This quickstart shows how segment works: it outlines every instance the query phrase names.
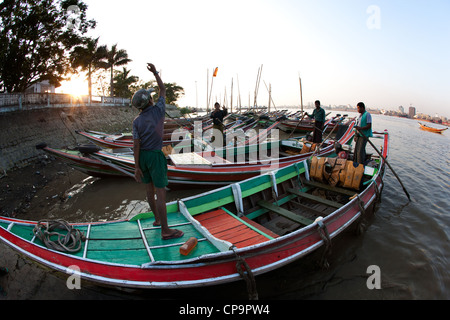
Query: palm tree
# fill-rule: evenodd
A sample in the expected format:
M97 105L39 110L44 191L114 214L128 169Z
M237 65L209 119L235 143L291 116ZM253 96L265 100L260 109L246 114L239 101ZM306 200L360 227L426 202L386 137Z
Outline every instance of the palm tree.
M133 60L129 59L126 50L122 49L118 50L117 48L117 44L116 44L112 46L111 50L107 50L107 67L110 68L111 74L111 79L110 86L111 98L113 95L114 91L113 87L114 83L113 84L114 80L113 71L115 66L120 66L125 65L132 61Z
M106 45L98 46L99 38L95 39L91 38L85 38L83 41L83 45L77 46L74 48L71 54L71 64L73 68L77 68L81 67L82 70L88 72L88 88L90 102L92 97L92 73L101 68L107 67L105 60L106 59L107 49Z
M175 83L164 83L166 90L166 104L174 105L177 106L176 101L180 98L185 94L184 89L184 88L180 86ZM154 87L152 82L151 88L152 87L155 89L156 95L159 96L159 87Z
M127 98L131 98L133 93L130 89L130 86L135 83L139 81L139 79L137 76L129 75L131 71L126 68L124 66L122 71L116 71L116 74L114 78L114 84L115 86L114 91L115 95L120 97Z
M180 86L175 83L165 83L166 91L166 103L168 104L172 104L176 105L176 101L183 95L185 94L184 92L184 88Z

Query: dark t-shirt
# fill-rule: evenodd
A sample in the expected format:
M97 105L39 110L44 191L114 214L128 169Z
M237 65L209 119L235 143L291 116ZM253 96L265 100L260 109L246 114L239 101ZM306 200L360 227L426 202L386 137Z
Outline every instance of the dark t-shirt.
M140 150L161 150L163 145L163 137L165 113L165 97L160 97L155 105L146 108L137 116L133 122L133 139L140 139Z
M223 124L223 120L224 118L228 113L226 109L225 110L213 111L211 114L211 118L213 119L213 123L214 125L218 125Z

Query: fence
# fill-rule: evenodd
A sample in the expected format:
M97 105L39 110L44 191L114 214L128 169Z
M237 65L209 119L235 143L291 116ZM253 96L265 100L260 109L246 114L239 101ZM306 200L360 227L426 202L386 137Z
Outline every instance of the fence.
M126 98L109 97L99 96L92 96L92 99L89 99L89 96L74 96L69 94L47 93L8 93L4 94L0 94L0 113L12 112L13 111L49 108L68 107L93 106L130 106L130 99Z

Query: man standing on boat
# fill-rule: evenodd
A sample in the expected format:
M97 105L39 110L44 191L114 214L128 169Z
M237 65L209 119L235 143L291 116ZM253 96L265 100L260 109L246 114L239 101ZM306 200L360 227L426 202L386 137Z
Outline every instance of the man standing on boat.
M315 122L314 129L313 138L313 142L316 143L321 143L322 141L322 133L325 120L325 110L322 108L319 100L315 100L315 106L316 108L310 116L307 112L306 115L311 118L314 118Z
M165 188L168 184L167 171L167 161L165 156L161 150L163 145L163 136L165 113L166 88L159 75L154 65L149 63L147 69L154 74L156 80L159 88L159 98L155 105L151 94L155 89L142 89L136 92L132 99L132 105L140 110L140 114L133 120L133 147L135 163L135 181L146 184L147 199L155 218L154 226L161 226L161 235L163 240L179 238L183 236L183 232L175 229L169 229L167 220L166 199L166 192Z
M227 108L226 110L225 105L221 111L220 109L220 105L217 101L214 106L215 110L211 113L211 117L213 120L213 130L216 129L220 131L223 136L224 128L224 118L228 113ZM212 141L216 140L214 139L214 135Z
M355 151L354 155L355 155L354 161L360 164L364 164L366 157L366 150L365 150L368 139L373 136L372 131L372 118L370 114L365 109L365 105L362 101L357 104L357 109L359 114L355 128L356 132L355 133ZM360 132L363 134L361 136Z

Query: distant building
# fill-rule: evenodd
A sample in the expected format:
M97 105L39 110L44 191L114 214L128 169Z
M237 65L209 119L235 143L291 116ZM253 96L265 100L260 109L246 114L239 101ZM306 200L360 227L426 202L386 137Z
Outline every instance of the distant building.
M416 114L416 110L415 107L411 107L413 106L409 107L409 115L408 113L409 118L414 118L415 114Z
M26 93L55 93L55 86L50 84L48 80L45 80L34 84L27 88Z
M400 113L405 113L404 110L403 106L399 106L399 108L398 108Z

